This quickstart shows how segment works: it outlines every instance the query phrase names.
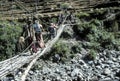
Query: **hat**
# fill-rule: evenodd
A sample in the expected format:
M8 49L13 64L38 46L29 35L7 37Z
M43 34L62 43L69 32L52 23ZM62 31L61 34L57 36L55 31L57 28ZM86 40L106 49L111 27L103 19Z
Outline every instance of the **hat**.
M19 42L24 42L25 40L23 36L22 35L19 39Z

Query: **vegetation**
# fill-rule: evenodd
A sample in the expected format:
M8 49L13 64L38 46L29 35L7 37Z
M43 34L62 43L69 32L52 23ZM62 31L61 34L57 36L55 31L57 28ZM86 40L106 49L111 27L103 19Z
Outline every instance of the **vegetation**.
M60 5L60 8L64 10L69 8L69 4L68 3L64 3Z
M51 52L53 53L51 54L58 54L63 57L66 57L66 54L70 53L69 47L67 46L68 45L60 41L59 41L53 46L52 50L55 50Z
M97 52L93 49L92 48L86 57L87 60L95 60L97 55Z
M80 45L74 45L74 47L73 45L71 49L72 53L72 54L79 53L80 53L81 49L82 46Z
M76 14L76 15L78 18L87 17L91 15L89 14L84 12L80 12L80 14Z
M100 19L96 18L92 18L92 16L93 14L86 13L85 12L81 12L76 14L76 16L81 20L81 24L77 25L74 25L77 27L73 27L74 35L80 39L80 41L85 41L80 44L82 45L75 45L71 46L71 47L63 42L59 41L54 45L50 54L51 55L59 54L63 59L67 58L69 56L74 57L74 54L79 53L80 53L81 49L82 48L89 49L91 50L89 54L90 57L94 59L95 59L96 55L97 52L102 51L105 49L116 50L120 50L120 39L115 37L116 33L113 31L109 31L110 29L106 27L102 23L104 22ZM0 50L1 54L0 59L3 60L8 58L15 54L15 44L21 32L21 29L17 23L16 26L13 22L9 22L8 21L4 22L1 22L0 25L0 44L1 42ZM52 17L54 18L50 19L44 19L46 23L43 23L43 21L41 21L43 25L47 26L46 22L47 23L51 23L49 22L57 23L57 18ZM68 4L66 3L65 3L59 6L64 9L68 8ZM101 11L99 10L94 11L98 14L104 14L105 11L103 10ZM65 37L65 38L69 39L67 38L73 37L69 33L67 34L63 33ZM116 21L115 26L115 30L118 30L118 25ZM70 35L70 37L66 37L69 35ZM114 30L114 27L113 28Z
M82 40L84 40L90 43L84 44L86 43L82 44L86 47L91 48L98 50L102 49L100 48L105 49L113 49L120 50L119 48L120 44L118 44L119 42L119 38L117 38L115 37L115 33L113 32L108 32L110 31L103 26L105 25L102 25L102 21L97 19L92 19L89 21L85 21L84 19L84 22L82 24L78 25L76 30L74 30L78 32L77 33L81 38L82 36Z
M62 56L62 59L64 59L69 56L73 58L76 53L80 53L81 52L81 48L89 49L90 51L87 56L87 59L94 60L96 59L97 53L98 52L105 50L103 49L116 50L120 50L120 39L115 36L117 34L113 32L115 31L110 31L108 28L110 27L105 27L105 25L102 20L98 18L99 19L92 18L91 14L89 14L84 12L82 13L82 12L75 15L80 19L82 23L78 25L75 25L75 27L73 27L73 30L76 36L74 37L78 37L75 39L80 39L80 41L85 41L80 44L76 45L72 45L71 47L64 43L60 41L58 41L58 43L54 45L50 54L55 55L53 54L58 54ZM101 10L96 10L95 12L101 15L102 13L103 15L105 11L104 10L100 11ZM62 33L65 35L67 34ZM69 39L68 37L67 39Z
M21 29L18 24L16 24L12 22L4 21L3 23L1 20L0 27L0 51L1 55L0 56L0 60L2 60L12 57L15 53L15 45L19 36L21 32Z

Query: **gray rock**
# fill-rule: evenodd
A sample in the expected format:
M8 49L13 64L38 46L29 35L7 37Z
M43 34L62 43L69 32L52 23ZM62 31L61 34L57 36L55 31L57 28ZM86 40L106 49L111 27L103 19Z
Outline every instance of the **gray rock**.
M105 68L104 73L106 75L110 75L111 74L111 70L109 68Z
M21 76L22 74L22 72L20 70L18 73L18 76Z
M71 66L65 66L65 70L67 71L71 71Z
M119 55L117 59L118 59L119 62L120 60L120 56Z
M74 69L71 73L72 78L73 77L78 75L80 71L80 70L76 68L77 69Z
M55 70L55 74L56 73L60 74L60 71L57 67Z
M105 61L104 58L99 59L103 62Z
M33 71L29 71L29 74L32 75L35 73Z
M36 72L38 75L39 71L40 70L35 70L35 74Z
M50 79L46 79L45 81L52 81Z
M77 63L77 61L74 57L71 61L72 65L73 64Z
M86 63L82 60L78 60L78 61L80 65L84 65Z
M52 70L46 67L44 67L42 71L43 74L45 75L50 73L51 71Z
M113 58L111 59L115 62L117 62L117 58Z
M55 62L59 62L61 58L59 55L60 54L55 54L52 59L54 63Z
M109 77L107 77L101 80L98 81L114 81Z
M93 63L93 61L88 61L88 64L92 65Z
M99 66L95 66L96 69L101 70L102 70L101 66L97 65Z
M111 64L115 63L111 60L108 60L107 63Z
M92 76L94 77L91 77L90 81L98 81L98 77L96 76Z

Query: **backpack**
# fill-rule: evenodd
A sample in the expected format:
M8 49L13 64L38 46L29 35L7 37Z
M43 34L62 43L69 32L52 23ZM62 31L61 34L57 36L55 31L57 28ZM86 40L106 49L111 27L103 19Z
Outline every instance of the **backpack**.
M33 26L36 33L41 32L41 29L40 24L34 24Z
M48 29L48 30L50 33L54 33L55 31L55 29L54 28L50 26Z

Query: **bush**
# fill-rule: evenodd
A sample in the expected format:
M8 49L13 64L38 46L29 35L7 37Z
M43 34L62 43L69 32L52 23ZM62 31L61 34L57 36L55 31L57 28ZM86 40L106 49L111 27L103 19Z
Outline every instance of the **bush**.
M0 45L0 51L1 55L0 56L0 60L3 60L9 58L13 55L15 54L15 44L21 32L21 27L20 29L19 25L15 24L17 25L14 25L6 21L1 23L0 24L4 27L0 28L0 34L1 32L0 37L0 43L1 47Z
M95 50L91 49L89 53L84 57L84 60L88 61L93 60L95 60L97 55L97 52Z
M101 50L100 43L98 42L86 42L84 43L83 44L84 49L85 48L92 49L100 51Z
M97 55L96 51L92 49L91 49L89 53L89 57L91 60L95 60Z
M80 38L83 38L81 39L91 43L87 44L83 44L84 47L96 49L98 50L103 48L108 49L115 49L119 50L119 45L117 39L116 40L115 36L113 32L112 33L107 31L107 30L103 28L100 21L96 19L94 19L88 22L83 23L79 25L78 26L75 32L76 33L77 33Z
M71 49L73 54L78 53L80 53L81 49L81 45L74 45Z
M57 18L53 18L52 17L51 22L56 23L57 23Z
M53 53L51 54L59 54L59 55L64 57L65 56L66 58L66 53L67 55L70 51L68 46L66 45L68 44L63 43L59 41L60 42L58 42L53 46L52 50L55 50L51 52Z
M60 5L60 8L63 9L68 9L69 8L69 4L68 3L64 3Z
M83 12L79 12L81 13L78 13L75 15L79 18L87 17L91 15L90 14Z

